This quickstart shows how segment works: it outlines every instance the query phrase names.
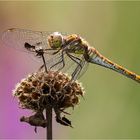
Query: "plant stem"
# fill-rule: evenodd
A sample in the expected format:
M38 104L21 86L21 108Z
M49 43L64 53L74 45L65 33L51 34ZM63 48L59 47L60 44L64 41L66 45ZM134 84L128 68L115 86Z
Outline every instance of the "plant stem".
M52 140L52 107L51 106L47 106L46 108L46 112L47 126L47 140Z

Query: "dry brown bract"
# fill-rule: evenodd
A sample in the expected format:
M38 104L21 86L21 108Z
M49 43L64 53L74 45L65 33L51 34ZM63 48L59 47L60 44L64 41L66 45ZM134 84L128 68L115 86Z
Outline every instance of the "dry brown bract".
M21 81L21 82L17 84L15 90L13 91L13 95L17 97L21 108L24 108L34 110L36 113L33 117L37 114L37 115L41 113L43 114L43 112L47 105L51 106L54 110L56 114L56 119L60 124L67 125L71 126L71 122L66 118L64 116L62 117L61 118L60 113L64 112L65 109L69 107L73 107L79 103L79 96L83 96L84 94L83 88L82 88L81 84L76 81L72 82L70 77L63 73L55 71L49 71L48 73L44 72L37 72L27 76L28 77L22 80ZM27 122L28 119L24 117L24 119L23 120L23 116L21 120ZM38 124L31 124L35 126ZM42 117L37 117L40 118L44 118ZM44 126L45 125L41 126L44 127Z

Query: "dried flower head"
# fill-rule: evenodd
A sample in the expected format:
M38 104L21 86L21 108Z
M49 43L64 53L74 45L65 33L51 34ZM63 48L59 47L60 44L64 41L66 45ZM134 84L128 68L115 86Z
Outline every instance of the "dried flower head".
M24 79L19 83L17 84L15 90L13 91L13 95L17 97L21 108L24 108L33 110L36 112L40 111L43 112L47 105L51 106L54 110L56 114L56 121L64 125L71 125L71 124L68 119L67 119L64 117L63 116L61 120L60 114L62 111L63 113L65 109L69 107L73 107L79 103L79 96L83 96L84 94L83 88L82 88L81 84L76 81L72 82L70 76L69 78L66 74L56 71L50 71L47 73L42 71L38 71L40 72L37 72L27 76L28 77Z

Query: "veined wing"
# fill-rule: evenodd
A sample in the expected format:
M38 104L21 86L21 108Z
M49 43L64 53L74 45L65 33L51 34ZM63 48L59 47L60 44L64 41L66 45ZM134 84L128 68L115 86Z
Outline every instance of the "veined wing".
M31 52L25 48L25 43L27 43L34 46L42 47L43 49L47 49L50 47L47 44L47 36L52 33L50 32L33 31L24 29L12 28L14 29L10 29L6 31L2 34L2 39L7 46L12 47L16 49L24 52L33 53L35 56L36 54L35 52ZM48 52L49 53L52 53L55 51L52 50L49 52L49 49Z
M53 65L51 64L56 64L50 69L53 70L61 70L61 71L66 73L70 76L75 76L73 77L74 79L72 80L75 80L79 78L80 78L81 75L86 71L88 64L89 63L85 60L83 55L79 54L74 54L74 53L69 56L66 52L64 52L63 57L62 59L62 55L59 55L63 53L60 53L54 56L54 59L53 59L46 61L46 65L50 67L49 68ZM64 59L63 60L63 61L60 60Z
M85 63L82 55L76 54L72 54L73 56L71 57L75 59L73 61L65 52L62 59L62 50L61 50L57 53L54 56L53 53L57 50L47 50L45 49L50 49L47 43L47 38L51 33L52 32L39 31L35 31L24 29L12 28L14 29L10 29L4 32L2 36L2 40L4 41L7 46L12 47L18 50L25 52L32 53L35 57L36 55L36 53L30 51L25 48L25 43L27 43L31 45L32 46L36 46L40 47L45 50L46 50L44 54L45 59L46 63L48 69L55 70L59 70L59 69L64 72L67 72L70 76L75 70L76 68L77 74L80 69L80 67L77 67L78 63L80 63L80 59L81 60ZM82 65L82 71L75 77L79 77L82 73L84 70L85 65L83 63ZM39 58L35 59L38 60L42 62L42 59L37 59ZM54 65L56 66L52 67ZM58 64L56 65L54 64ZM63 65L64 63L64 67ZM63 59L65 60L62 60Z
M37 46L35 45L40 46L45 50L46 50L44 54L45 59L47 68L50 69L51 67L52 66L61 61L62 57L62 51L59 52L54 55L51 54L57 50L47 50L45 49L50 49L47 43L47 37L52 33L50 32L35 31L24 29L12 28L14 29L10 29L4 32L2 36L2 39L7 46L10 47L15 48L17 50L24 51L22 52L32 53L35 57L38 62L42 62L42 59L38 59L35 52L32 52L26 49L25 47L25 43L26 43L30 44L28 45ZM72 61L68 59L67 61L67 57L68 56L64 55L64 58L66 58L66 60L64 68L65 69L64 71L69 68L72 64L73 61ZM62 68L63 64L61 63L59 63L59 64L53 67L52 70L58 70ZM74 66L73 68L75 68Z

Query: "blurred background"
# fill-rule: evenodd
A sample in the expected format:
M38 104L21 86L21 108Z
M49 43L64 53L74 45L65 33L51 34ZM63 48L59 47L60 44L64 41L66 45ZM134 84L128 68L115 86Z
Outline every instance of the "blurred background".
M82 2L78 1L76 2L72 1L66 2L47 2L0 2L0 34L5 30L11 28L19 28L43 31L58 31L66 33L75 33L80 35L84 38L93 46L104 55L113 61L131 70L140 74L140 14L140 2ZM140 85L133 81L110 70L94 65L90 65L86 73L79 79L86 91L85 100L81 99L80 105L77 106L74 111L68 110L73 114L67 117L72 120L73 128L62 126L53 121L53 137L56 139L107 139L140 138ZM34 127L28 125L28 124L19 122L19 118L24 115L32 115L31 111L19 109L17 99L12 97L12 91L17 83L28 74L36 71L39 65L39 64L28 56L29 55L6 46L0 40L0 139L45 139L46 135L46 130L42 128L38 128L38 133L34 134Z

